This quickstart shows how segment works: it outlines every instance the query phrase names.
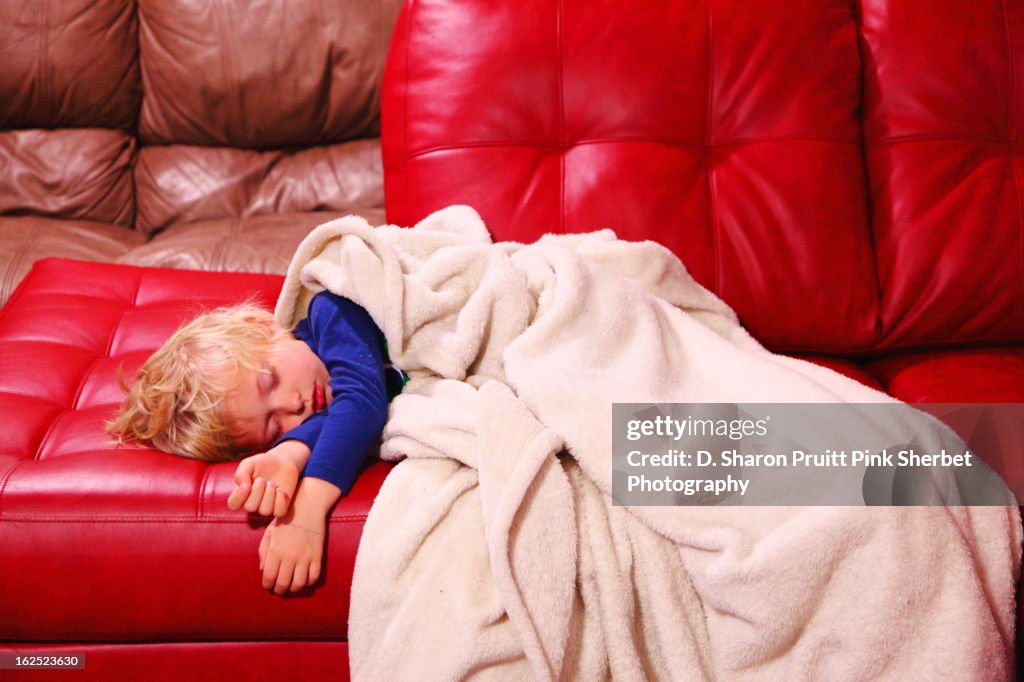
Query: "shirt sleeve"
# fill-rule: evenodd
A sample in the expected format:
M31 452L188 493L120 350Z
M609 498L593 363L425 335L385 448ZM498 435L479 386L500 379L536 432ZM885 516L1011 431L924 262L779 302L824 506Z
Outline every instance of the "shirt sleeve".
M386 420L388 405L379 330L368 313L354 302L326 291L315 296L311 303L308 316L295 328L295 335L309 344L324 363L330 375L329 384L332 391L332 401L327 409L310 417L297 427L286 433L278 442L290 439L300 440L310 447L312 453L303 474L331 482L346 493L350 490L366 457L378 444Z

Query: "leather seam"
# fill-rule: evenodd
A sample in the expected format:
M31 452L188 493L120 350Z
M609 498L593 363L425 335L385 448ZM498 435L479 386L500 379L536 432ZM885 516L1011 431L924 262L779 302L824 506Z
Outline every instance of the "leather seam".
M111 329L104 349L104 356L110 358L113 341L116 335L117 331L120 327L123 321L128 308L124 308L120 313L117 320Z
M40 103L44 103L51 88L49 82L48 66L50 66L48 58L49 46L50 14L49 0L45 0L41 3L40 12L40 22L41 26L39 48L40 52L39 57Z
M42 345L49 346L55 346L59 348L73 350L88 352L88 349L81 346L58 342L58 341L42 339L38 340L32 339L21 339L15 338L13 339L4 339L0 342L8 344L22 344L34 346L38 346Z
M96 302L101 304L116 305L125 305L124 301L112 298L79 293L72 291L51 291L40 292L39 296L45 299L45 303L50 303L57 301L59 305L63 305L69 302L82 303L89 303ZM33 265L37 264L44 260L51 260L56 258L47 256L36 261ZM108 262L95 262L92 264L115 265ZM75 260L73 259L55 259L58 260ZM118 266L121 267L131 267L129 266ZM34 296L37 293L32 292Z
M0 519L4 519L3 503L5 502L4 494L8 482L14 471L21 465L24 460L19 458L17 458L7 469L0 478Z
M409 170L409 162L413 157L408 154L408 109L409 87L409 57L411 48L412 26L416 4L415 0L409 0L407 21L405 27L406 31L403 60L403 86L404 90L402 99L401 122L401 149L405 159L401 170L402 192L400 200L401 204L401 221L410 223L409 216L408 180Z
M147 451L140 447L128 445L116 445L113 447L105 450L99 448L85 449L70 451L62 451L59 456L62 457L74 456L86 454L94 454L98 452L105 452L129 449L140 451Z
M858 86L859 94L859 107L858 126L860 138L859 150L864 187L866 212L865 217L869 250L874 277L875 290L874 295L874 325L871 342L876 343L884 336L883 321L883 295L878 254L875 215L875 204L871 189L872 174L867 152L868 137L865 125L866 114L865 102L866 98L865 77L866 66L862 36L863 21L859 4L854 2L852 17L856 34L856 43L858 51L858 60L860 65Z
M232 22L224 16L225 11L223 3L214 3L214 12L219 35L221 39L221 61L228 83L237 83L232 61L230 47L226 45L226 38L233 32L224 30L224 26L230 26ZM238 93L239 97L232 97L228 99L230 107L237 118L239 130L244 131L248 129L245 113L245 106L239 101L244 90L240 89ZM229 125L225 130L225 137L230 138Z
M137 308L136 303L142 280L142 276L140 274L136 279L134 290L131 299L130 305L122 308L116 322L112 327L107 340L104 351L104 357L112 359L111 351L114 338L124 319L125 315L130 308Z
M865 146L880 147L903 143L928 142L934 141L965 142L987 142L997 144L1003 144L1010 140L997 136L948 133L925 133L923 134L911 134L867 141Z
M722 251L720 235L720 229L715 197L716 191L714 160L711 153L713 147L712 138L714 87L713 16L712 0L708 0L707 8L708 34L708 83L705 130L705 158L707 165L709 213L714 261L713 283L712 290L721 296L722 290L721 274L722 270Z
M799 142L848 145L860 145L858 140L823 137L785 136L774 138L747 138L719 141L711 143L676 140L665 138L635 136L631 137L592 139L584 139L573 142L572 147L606 144L643 143L665 146L686 147L702 150L708 147L723 147L747 144L767 144L781 142ZM501 148L506 147L528 147L542 149L562 149L571 145L535 140L485 140L446 145L435 145L407 155L409 160L434 153L485 147Z
M976 342L969 345L950 343L943 344L936 342L898 342L892 345L863 347L859 346L849 350L825 353L818 347L805 347L786 345L770 346L772 353L786 354L810 354L861 362L872 362L879 360L891 359L899 356L926 353L942 353L962 351L966 352L991 350L1024 353L1024 344L1014 339L1006 340L995 339Z
M8 395L35 400L58 409L64 409L60 402L54 402L45 398L25 393L14 391L8 389L0 390L0 395Z
M566 222L567 208L565 203L566 197L566 147L564 77L563 22L564 4L562 0L558 0L556 7L556 38L557 72L558 111L559 183L559 232L563 234L566 232Z
M79 402L87 379L97 365L104 357L98 354L97 354L80 378L76 391L72 399L70 409L77 411L79 409Z
M51 434L55 427L70 410L66 407L61 407L59 413L49 424L46 431L40 441L33 456L33 461L40 461L40 455L48 441Z
M140 292L143 278L143 271L139 270L137 276L135 289L132 296L130 303L130 308L138 308L138 296Z
M207 466L204 471L203 477L200 482L197 503L196 514L196 518L204 518L204 509L207 486L213 467Z

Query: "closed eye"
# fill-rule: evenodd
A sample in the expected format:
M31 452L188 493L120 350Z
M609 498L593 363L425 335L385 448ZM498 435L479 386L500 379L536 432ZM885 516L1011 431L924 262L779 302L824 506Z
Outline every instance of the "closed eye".
M267 394L276 389L279 383L279 378L275 366L267 364L263 366L259 374L259 388L262 393Z
M269 400L270 395L279 386L279 376L275 366L268 363L263 366L260 377L260 391L263 396ZM280 419L268 411L265 428L265 439L268 444L277 440L282 434Z

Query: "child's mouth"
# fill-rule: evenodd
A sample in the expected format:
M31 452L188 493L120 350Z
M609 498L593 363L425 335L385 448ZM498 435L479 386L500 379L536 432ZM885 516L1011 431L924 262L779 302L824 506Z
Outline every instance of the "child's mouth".
M325 400L324 389L320 383L316 383L314 386L313 397L313 413L323 410Z

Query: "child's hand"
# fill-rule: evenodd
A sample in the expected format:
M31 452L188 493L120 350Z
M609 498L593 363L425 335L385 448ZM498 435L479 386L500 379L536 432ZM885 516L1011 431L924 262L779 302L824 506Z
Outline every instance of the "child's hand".
M294 592L314 583L319 579L323 552L326 520L323 515L297 519L295 514L290 514L286 517L273 519L265 531L259 547L260 567L263 572L263 587L274 591L277 595L283 595L289 590Z
M234 475L235 487L227 501L227 505L232 511L244 507L247 512L256 512L265 516L282 516L287 512L302 469L310 453L308 446L297 440L288 440L265 452L242 459Z

